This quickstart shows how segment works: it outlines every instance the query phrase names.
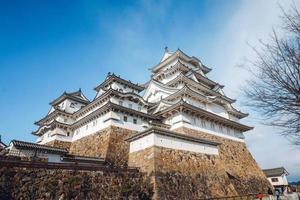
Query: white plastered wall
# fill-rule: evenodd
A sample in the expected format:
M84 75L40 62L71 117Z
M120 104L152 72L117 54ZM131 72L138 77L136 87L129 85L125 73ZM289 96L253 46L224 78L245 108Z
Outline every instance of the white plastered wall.
M269 182L274 186L288 185L288 181L286 175L284 174L281 176L268 177ZM277 178L278 181L277 182L273 182L272 179L273 178L277 179L275 178Z
M147 135L131 142L130 143L130 153L136 152L153 146L168 148L178 150L207 154L212 155L218 155L218 147L214 145L211 145L182 139L169 136L152 133L152 134Z
M61 155L57 154L49 153L43 153L39 151L30 150L18 149L11 145L9 148L9 155L11 155L23 157L31 157L36 156L40 158L44 158L48 159L48 162L61 162Z
M172 117L171 117L166 120L166 124L172 125L171 126L171 130L174 130L178 128L183 127L190 128L195 130L204 132L221 137L241 142L244 142L244 136L242 132L240 131L235 130L231 128L227 127L196 117L187 114L183 112L178 113Z
M149 125L148 122L139 117L135 117L128 115L126 115L122 113L111 111L107 113L80 127L74 130L73 138L72 141L75 141L81 138L98 132L110 126L116 126L118 127L136 131L142 131L146 129ZM127 118L127 122L123 121L125 115ZM136 119L136 124L134 124L134 119Z

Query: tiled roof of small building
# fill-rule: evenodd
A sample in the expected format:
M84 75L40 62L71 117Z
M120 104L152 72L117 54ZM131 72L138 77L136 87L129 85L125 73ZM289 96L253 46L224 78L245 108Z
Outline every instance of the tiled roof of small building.
M68 155L63 156L62 159L64 161L74 162L85 163L93 163L104 164L106 162L104 158L100 157L96 157L82 156L68 154Z
M20 149L33 150L42 151L60 154L66 154L69 152L66 149L54 147L46 145L44 145L33 143L22 141L16 140L12 140L11 142L15 148Z
M278 167L280 168L265 169L263 169L263 171L267 177L281 176L283 174L287 174L288 176L288 173L284 167Z

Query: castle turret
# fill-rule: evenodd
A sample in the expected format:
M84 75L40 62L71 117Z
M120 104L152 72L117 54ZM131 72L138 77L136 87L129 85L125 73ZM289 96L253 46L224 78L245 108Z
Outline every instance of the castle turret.
M72 140L73 132L71 125L73 124L75 120L72 116L73 114L89 103L89 100L85 97L80 88L78 91L70 93L65 92L60 96L51 102L50 103L51 107L50 110L46 116L35 123L39 128L31 134L38 135L37 143L44 144L54 145L54 143L65 144L69 145Z

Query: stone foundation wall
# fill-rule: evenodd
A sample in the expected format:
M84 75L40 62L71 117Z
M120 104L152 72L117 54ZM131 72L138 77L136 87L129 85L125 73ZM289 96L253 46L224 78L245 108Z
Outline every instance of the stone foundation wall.
M137 132L126 129L120 128L115 126L111 126L93 134L85 137L73 142L70 148L70 153L79 155L90 156L102 157L104 158L113 165L120 167L127 167L129 152L129 143L125 141L126 138Z
M251 154L248 150L246 144L243 142L239 142L224 138L216 136L206 133L182 127L174 131L193 136L199 137L211 140L222 143L219 146L219 152L220 156L221 164L227 172L236 177L241 177L237 179L243 182L239 182L235 181L234 184L238 194L245 192L246 185L250 185L252 187L258 186L258 187L266 189L266 188L271 186L263 172L254 159Z
M17 199L23 200L27 199L44 200L57 200L60 196L64 195L64 200L71 199L85 199L96 200L100 199L107 200L126 200L130 199L135 200L146 199L144 200L151 199L152 195L152 188L149 179L145 178L142 174L130 172L114 173L116 172L100 172L80 171L58 170L11 168L10 168L2 167L0 170L0 199L10 200Z
M107 161L118 167L126 167L128 166L129 152L129 143L124 140L136 133L136 131L120 128L115 126L111 126L110 128L110 132L109 143L106 158Z
M195 199L212 198L234 196L240 196L262 192L266 193L268 188L271 187L265 176L247 149L245 143L225 139L188 129L182 128L176 131L193 136L210 139L221 143L219 147L219 155L210 155L204 154L158 147L151 147L141 151L131 153L129 157L129 166L140 167L143 171L154 175L154 195L155 199ZM148 167L149 165L154 167Z
M72 143L70 149L70 153L73 154L84 156L88 156L101 157L105 158L106 156L109 143L110 129L111 128L106 128L94 134L82 138L73 142Z
M150 147L141 151L137 151L129 154L129 157L128 166L133 167L139 168L141 171L146 172L149 174L155 171L154 168L154 160L155 162L154 156L155 156L154 152L154 148Z
M47 143L44 144L47 145L55 147L62 148L69 150L70 146L71 146L71 142L67 142L63 141L62 141L55 140L51 141Z

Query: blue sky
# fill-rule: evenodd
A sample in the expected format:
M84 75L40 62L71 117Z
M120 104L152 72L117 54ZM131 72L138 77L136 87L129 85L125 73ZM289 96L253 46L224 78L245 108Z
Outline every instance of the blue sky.
M239 89L249 77L248 73L236 67L246 59L250 59L254 57L247 43L256 45L258 39L267 39L271 31L280 21L278 17L279 11L276 1L234 1L217 0L197 1L86 1L0 1L0 133L6 143L15 138L23 140L34 141L34 137L30 134L36 128L33 122L44 116L50 108L49 102L58 96L64 91L74 91L81 87L83 91L91 100L95 94L93 88L104 79L108 72L114 72L134 82L144 83L149 79L150 75L148 68L154 65L160 60L164 47L168 46L170 50L182 49L188 54L196 56L205 64L214 69L208 77L225 85L225 93L234 98L241 99ZM246 122L257 127L247 135L247 145L261 167L275 167L283 165L290 171L292 180L300 179L300 150L290 145L281 137L276 134L277 129L261 126L256 117L250 117ZM287 8L291 1L278 1ZM247 112L238 102L236 106Z

